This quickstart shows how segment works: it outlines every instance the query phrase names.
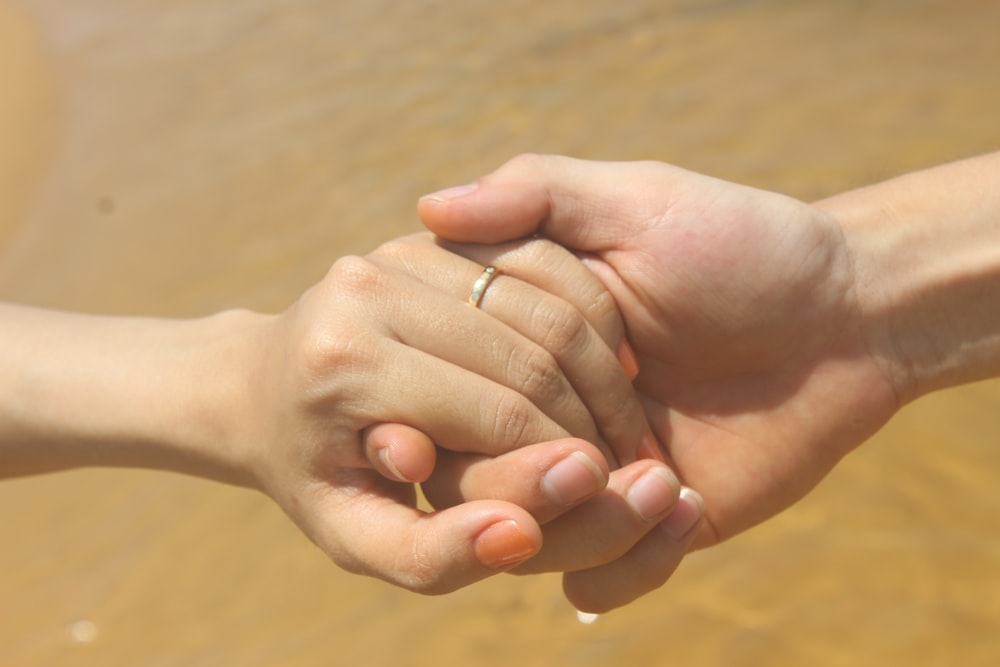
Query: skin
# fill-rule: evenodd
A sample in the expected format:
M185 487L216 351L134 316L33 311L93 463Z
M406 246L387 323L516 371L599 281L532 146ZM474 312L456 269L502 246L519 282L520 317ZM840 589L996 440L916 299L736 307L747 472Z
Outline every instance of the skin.
M682 482L698 490L705 499L705 516L694 546L703 547L722 541L780 512L812 489L843 456L870 437L905 403L930 391L1000 374L1000 311L995 304L1000 277L1000 153L920 172L843 194L812 205L777 194L722 181L662 163L596 163L556 156L522 155L474 183L428 195L418 203L422 220L436 234L455 242L498 243L534 235L552 239L577 254L615 297L642 370L635 382L652 428ZM580 609L604 612L662 584L677 565L673 545L650 537L625 559L594 570L566 574L566 594Z
M565 250L547 241L513 244L492 259L512 273L494 280L479 309L465 302L483 265L447 251L424 233L385 244L367 257L346 257L335 263L326 277L280 315L233 310L194 320L100 317L0 303L0 476L13 477L90 466L142 467L180 472L256 489L270 496L338 566L423 593L445 593L531 560L538 570L579 568L616 559L673 512L681 493L677 479L662 462L638 457L651 448L649 425L617 353L624 344L624 325L603 286ZM539 262L573 287L566 300L513 276L535 272ZM416 482L439 507L436 512L417 507ZM612 533L592 536L593 521L616 525ZM582 520L560 521L586 505Z

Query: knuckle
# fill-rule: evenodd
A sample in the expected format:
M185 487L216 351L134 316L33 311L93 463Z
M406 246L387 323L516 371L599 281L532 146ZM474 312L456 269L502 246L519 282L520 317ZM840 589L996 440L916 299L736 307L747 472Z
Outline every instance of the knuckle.
M322 374L325 370L339 361L344 353L342 337L336 335L331 331L323 327L311 326L304 333L298 349L300 364L310 377Z
M397 259L405 253L406 242L402 239L397 238L384 243L380 245L373 251L369 255L369 257L391 259Z
M375 350L368 337L353 335L320 327L312 327L304 336L299 351L300 366L305 376L314 380L328 376L334 370L345 376L353 375L353 371L360 371L371 368L377 361Z
M528 241L518 248L518 259L530 266L565 266L567 271L572 267L576 296L573 300L575 306L581 309L582 316L596 328L609 333L623 328L616 301L613 296L589 269L580 264L579 260L562 246L546 239L539 238Z
M388 260L406 265L413 261L415 252L431 242L431 237L429 233L417 233L396 238L382 244L372 252L369 256Z
M528 400L520 396L506 392L496 403L493 420L489 430L494 448L500 452L509 451L523 445L534 444L529 437L531 429L532 416Z
M611 293L605 289L601 288L596 290L592 297L586 300L584 316L588 321L608 330L622 331L624 327L621 321L617 303Z
M558 251L565 249L552 241L544 238L533 238L523 242L517 249L518 257L527 264L539 266L550 266L553 262L556 254L563 254Z
M548 167L547 163L552 159L552 156L533 152L523 152L512 157L501 167L500 171L511 171L517 173L544 173Z
M403 588L417 594L429 596L437 596L446 594L454 591L456 587L452 585L446 585L437 573L421 571L422 572L412 574L404 578L400 583Z
M442 595L456 590L460 585L450 581L440 567L436 567L429 551L422 549L419 542L414 544L410 552L404 551L410 558L402 555L380 566L373 566L363 554L352 553L332 555L331 559L340 568L353 574L375 577L411 592L423 595Z
M457 586L450 582L432 556L431 551L423 541L417 540L414 544L407 564L400 563L397 569L399 580L399 585L412 592L423 595L439 595L451 592Z
M357 257L346 257L337 261L328 272L328 279L318 297L329 305L330 315L301 317L292 357L307 379L315 380L329 375L331 370L370 370L379 362L377 339L366 334L362 318L345 317L344 312L351 312L352 305L360 303L366 308L380 291L381 278L378 270L364 259Z
M364 258L352 255L343 257L334 262L327 274L325 283L337 294L342 294L368 296L379 291L384 281L381 270L373 263Z
M531 329L537 342L558 359L581 347L587 339L589 330L589 323L578 310L566 303L555 299L545 299L537 303L531 315Z
M562 372L551 353L540 347L526 344L516 347L510 358L510 375L514 377L515 389L530 399L535 399L551 397L565 389Z
M608 401L601 405L601 412L598 417L601 421L600 431L611 444L631 443L641 436L646 420L645 414L630 386L617 391L608 392Z

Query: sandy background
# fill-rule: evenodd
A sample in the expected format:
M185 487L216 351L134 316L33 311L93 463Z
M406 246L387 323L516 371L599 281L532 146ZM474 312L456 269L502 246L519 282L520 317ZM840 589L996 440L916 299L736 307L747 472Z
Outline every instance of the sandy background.
M817 2L770 0L572 0L495 2L296 0L0 0L0 298L92 312L188 316L236 306L281 310L342 254L368 251L383 240L418 229L413 205L419 194L476 177L523 149L605 159L654 158L809 199L922 166L1000 148L1000 4L970 0ZM558 577L501 577L444 598L423 598L338 571L263 496L170 474L92 470L0 483L0 665L239 665L956 665L1000 665L1000 384L986 383L934 395L910 407L804 502L765 526L688 560L667 587L585 628L560 596Z

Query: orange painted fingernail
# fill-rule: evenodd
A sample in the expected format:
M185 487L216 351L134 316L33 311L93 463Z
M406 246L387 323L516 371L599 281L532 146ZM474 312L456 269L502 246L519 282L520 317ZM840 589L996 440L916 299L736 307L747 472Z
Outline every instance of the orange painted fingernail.
M648 428L641 441L637 450L637 454L638 458L652 459L666 463L665 458L655 437Z
M480 563L489 568L498 569L509 567L523 561L537 553L539 548L535 541L524 532L514 520L502 520L485 529L477 538L474 545L475 554Z
M618 358L622 367L630 379L633 380L638 376L640 369L637 357L632 347L627 339L623 339L618 348Z

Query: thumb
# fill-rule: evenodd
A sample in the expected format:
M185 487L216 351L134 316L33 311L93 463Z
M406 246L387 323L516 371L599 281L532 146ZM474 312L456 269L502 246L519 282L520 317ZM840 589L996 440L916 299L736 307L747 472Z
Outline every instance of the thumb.
M497 243L540 234L575 251L594 252L620 248L623 239L631 235L626 227L630 221L623 213L635 207L634 198L621 185L627 163L602 163L551 155L521 155L509 161L496 171L474 183L450 188L422 197L418 204L418 213L426 226L441 237L458 242Z
M502 501L486 500L468 502L437 512L427 513L398 502L393 498L365 493L332 493L317 502L304 530L310 538L340 566L349 571L375 577L414 592L435 595L450 592L513 567L538 553L542 542L541 530L536 521L520 507Z

